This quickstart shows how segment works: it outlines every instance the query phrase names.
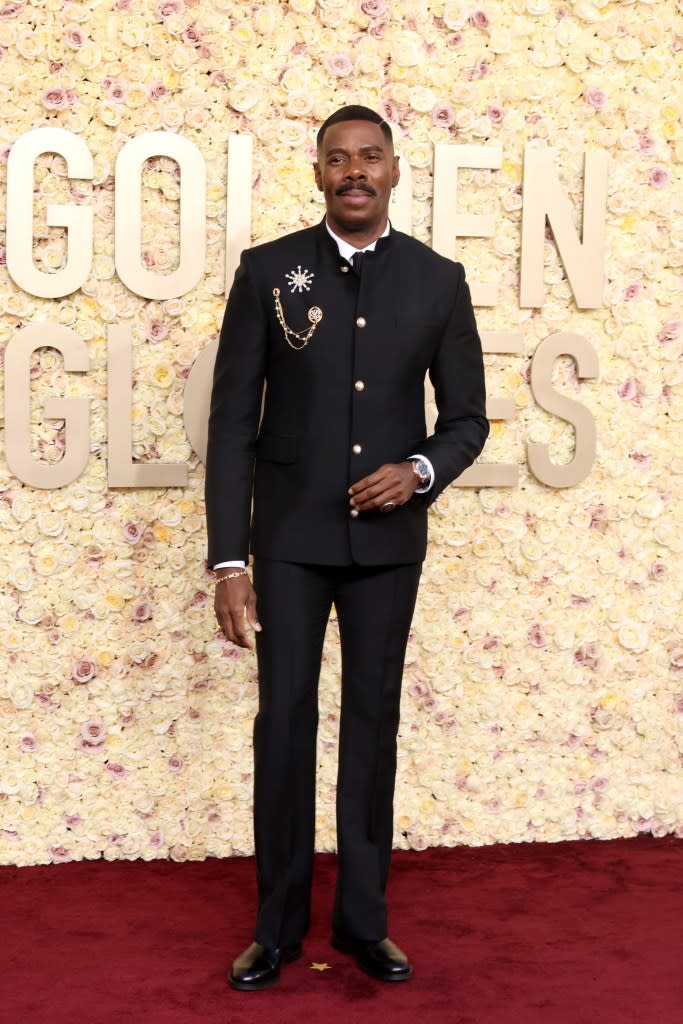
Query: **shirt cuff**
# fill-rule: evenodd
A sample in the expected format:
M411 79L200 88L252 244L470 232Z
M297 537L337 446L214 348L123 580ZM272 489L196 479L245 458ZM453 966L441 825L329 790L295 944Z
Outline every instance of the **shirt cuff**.
M420 460L426 463L430 474L430 478L426 484L418 487L415 492L416 493L420 494L428 492L432 487L434 483L435 475L433 466L430 460L426 457L418 453L408 457L408 461L415 461Z
M241 568L245 568L246 566L244 560L235 560L231 561L226 561L218 563L213 566L213 570L215 571L219 569L228 567Z

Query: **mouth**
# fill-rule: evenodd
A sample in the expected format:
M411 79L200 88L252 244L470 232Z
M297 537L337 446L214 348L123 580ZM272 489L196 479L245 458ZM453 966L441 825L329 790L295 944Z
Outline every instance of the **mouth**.
M362 189L349 189L337 194L342 203L348 207L360 207L365 205L372 200L374 194Z
M376 192L371 186L360 183L353 185L343 185L336 191L336 195L343 199L349 199L353 201L357 201L361 199L368 199L376 196Z

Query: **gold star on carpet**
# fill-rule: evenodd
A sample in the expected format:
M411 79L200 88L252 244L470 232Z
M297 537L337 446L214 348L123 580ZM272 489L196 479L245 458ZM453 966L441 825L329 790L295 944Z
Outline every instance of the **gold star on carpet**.
M326 963L311 962L311 969L317 971L321 973L327 970L331 969L331 966Z

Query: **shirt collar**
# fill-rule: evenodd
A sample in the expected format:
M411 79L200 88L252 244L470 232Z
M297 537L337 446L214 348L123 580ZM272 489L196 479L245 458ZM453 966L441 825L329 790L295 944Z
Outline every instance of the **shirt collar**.
M341 238L332 231L326 219L325 220L325 226L329 234L334 240L338 247L340 256L347 261L350 262L353 255L359 251L363 252L374 251L377 243L378 239L362 249L358 249ZM388 219L385 229L380 237L385 237L389 235L391 226Z

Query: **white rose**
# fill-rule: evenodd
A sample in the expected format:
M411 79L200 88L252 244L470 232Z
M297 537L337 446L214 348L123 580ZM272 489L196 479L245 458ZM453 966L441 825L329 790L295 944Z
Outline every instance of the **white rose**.
M418 33L410 31L403 31L396 36L392 42L391 47L391 56L393 61L398 65L402 67L411 67L419 65L424 58L424 46L422 38Z

